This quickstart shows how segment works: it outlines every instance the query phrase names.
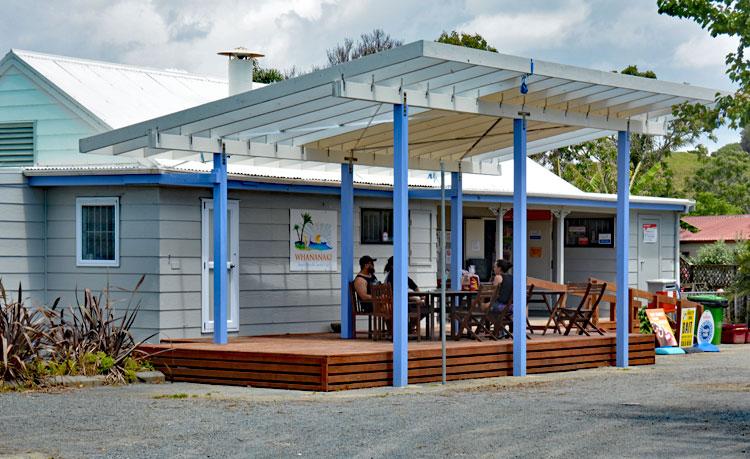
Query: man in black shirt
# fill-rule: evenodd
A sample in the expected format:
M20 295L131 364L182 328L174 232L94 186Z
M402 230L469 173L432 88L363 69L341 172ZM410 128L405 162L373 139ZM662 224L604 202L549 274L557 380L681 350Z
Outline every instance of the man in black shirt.
M372 304L372 286L379 284L379 282L375 275L375 262L377 260L367 255L365 255L359 259L360 271L356 276L354 280L354 286L356 294L364 311L371 312L373 307Z

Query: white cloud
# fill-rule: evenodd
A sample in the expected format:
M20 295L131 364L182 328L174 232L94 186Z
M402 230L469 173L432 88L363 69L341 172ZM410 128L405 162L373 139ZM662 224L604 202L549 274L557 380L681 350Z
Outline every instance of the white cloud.
M721 36L717 37L711 37L708 33L701 31L700 35L695 36L677 46L674 55L673 61L675 65L685 68L699 68L714 67L723 68L725 65L725 58L728 53L736 50L739 42L736 37Z
M564 45L567 38L575 33L576 29L582 25L587 19L590 11L589 6L584 2L579 0L564 2L555 8L533 11L515 11L511 12L503 11L492 14L483 13L456 27L461 31L469 33L479 33L502 52L519 53L541 47L552 48Z

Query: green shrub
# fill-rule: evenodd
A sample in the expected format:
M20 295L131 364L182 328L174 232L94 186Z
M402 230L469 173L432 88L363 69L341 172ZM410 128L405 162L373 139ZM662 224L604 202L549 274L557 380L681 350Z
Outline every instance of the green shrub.
M21 286L15 299L9 297L0 281L0 381L14 381L22 385L39 383L46 377L69 375L106 375L110 382L133 382L137 371L154 368L138 354L137 348L143 341L136 343L130 330L140 309L140 303L133 304L133 298L144 279L143 275L131 293L130 299L124 308L118 308L119 316L115 316L114 304L107 288L97 297L88 289L84 290L83 303L77 302L74 307L58 309L59 297L49 308L32 310L24 305Z
M35 367L34 363L47 348L49 342L45 326L44 317L38 309L33 311L26 307L23 301L23 291L20 285L15 299L7 293L1 281L0 283L0 381L12 380L21 382L35 379Z
M699 249L696 257L691 261L697 265L730 265L735 263L735 250L731 249L724 241L718 241L712 244L705 245Z

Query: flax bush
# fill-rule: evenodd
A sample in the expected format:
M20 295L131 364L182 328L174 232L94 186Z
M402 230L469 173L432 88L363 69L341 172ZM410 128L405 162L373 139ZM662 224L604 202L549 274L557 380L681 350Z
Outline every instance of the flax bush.
M11 380L25 384L43 384L45 379L52 376L75 375L105 375L111 383L131 382L135 380L135 372L145 368L152 369L137 348L144 341L136 342L130 332L141 306L140 302L134 302L135 295L145 279L142 275L126 303L116 314L115 305L107 288L96 297L89 288L83 291L83 302L79 301L76 291L76 305L66 308L58 308L60 300L56 300L50 307L31 310L22 303L22 291L20 287L16 299L8 299L0 281L0 341L3 359L0 363L0 381Z

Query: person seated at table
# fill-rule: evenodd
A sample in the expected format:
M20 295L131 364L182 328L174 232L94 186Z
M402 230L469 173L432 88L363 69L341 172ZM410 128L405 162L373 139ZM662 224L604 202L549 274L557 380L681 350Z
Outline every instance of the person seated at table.
M388 258L384 271L386 274L385 283L390 284L388 285L393 285L393 256ZM419 291L417 284L410 278L412 277L407 277L408 285L408 289L415 292Z
M512 308L513 286L513 282L512 275L507 272L513 267L510 262L504 259L500 259L496 261L494 268L495 275L493 279L493 285L495 285L497 289L493 303L490 305L491 311L496 312L502 311L509 307Z
M378 260L369 256L368 254L359 259L360 270L357 274L354 280L354 288L362 308L366 312L373 312L372 295L372 286L380 283L375 275L375 261Z
M391 285L393 288L393 255L387 261L384 271L386 274L385 283ZM408 301L413 304L418 304L423 308L425 304L423 298L418 296L410 296ZM419 292L419 289L417 285L411 278L407 276L408 290L415 292ZM413 319L409 322L410 332L416 328L416 321ZM422 309L421 314L422 318L427 316L427 311Z

